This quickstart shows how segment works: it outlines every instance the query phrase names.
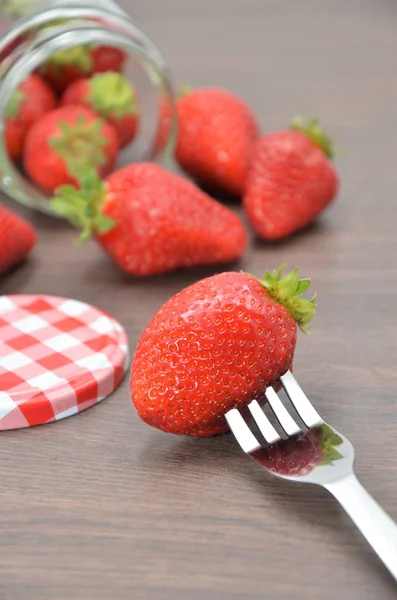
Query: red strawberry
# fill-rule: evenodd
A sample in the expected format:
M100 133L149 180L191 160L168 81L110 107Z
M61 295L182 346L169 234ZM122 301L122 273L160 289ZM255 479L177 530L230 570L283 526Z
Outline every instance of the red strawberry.
M133 140L136 134L138 123L137 113L138 105L134 89L123 75L113 72L94 75L91 79L79 79L68 87L62 98L62 105L79 104L92 109L114 126L117 132L121 149Z
M24 260L36 243L36 234L31 225L16 214L0 206L0 275Z
M80 78L88 77L95 73L102 73L108 71L121 71L124 65L126 56L122 50L107 46L92 46L80 45L57 51L44 63L40 67L38 71L53 88L56 92L61 93L72 83Z
M70 183L76 185L76 172L89 167L94 169L102 176L108 174L114 167L118 152L118 140L116 130L92 111L84 107L70 105L55 109L42 117L31 127L26 138L24 157L24 166L28 175L37 185L46 190L53 191L61 185Z
M146 423L167 432L196 436L214 435L228 430L224 415L230 409L243 406L262 395L264 389L286 372L292 363L296 341L297 323L305 330L315 312L315 298L309 301L299 297L311 285L308 279L299 280L296 268L286 277L281 279L282 267L272 273L266 272L264 280L258 280L253 276L240 272L227 272L204 279L183 290L167 301L147 326L138 344L132 365L131 390L133 401L139 415Z
M301 477L307 475L316 467L332 465L334 461L343 457L336 448L343 443L342 438L333 432L328 425L324 424L306 433L298 434L291 439L282 441L265 449L261 449L255 453L255 458L271 471L289 477Z
M330 159L334 155L332 142L319 127L317 120L311 120L305 127L299 118L293 122L293 130L282 131L267 135L257 142L253 161L248 174L244 198L244 206L249 219L254 229L259 236L267 240L277 240L286 237L310 224L334 199L338 190L338 178Z
M237 97L225 90L218 88L202 88L183 95L178 101L177 107L179 119L179 128L176 152L176 158L183 169L202 184L216 187L226 192L237 195L242 193L253 144L259 136L259 130L255 119L249 108Z
M93 63L93 73L102 73L110 71L116 72L120 72L123 70L126 59L126 55L124 51L118 48L104 45L100 46L91 47L90 51Z
M13 94L7 108L7 115L5 121L5 142L10 159L16 160L22 157L24 144L26 135L33 123L56 106L56 99L52 90L38 75L30 74L21 84Z
M159 166L148 163L137 163L117 171L107 178L105 185L91 176L82 182L82 189L79 193L68 186L61 187L52 205L58 212L83 229L83 240L94 232L99 243L118 265L127 272L135 275L144 276L170 271L182 267L207 264L217 264L239 258L245 250L247 242L246 232L239 218L225 207L219 204L191 183Z

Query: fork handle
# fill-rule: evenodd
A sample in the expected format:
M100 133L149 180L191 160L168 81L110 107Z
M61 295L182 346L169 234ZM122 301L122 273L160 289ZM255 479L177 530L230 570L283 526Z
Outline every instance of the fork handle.
M342 479L324 486L336 498L391 573L395 580L397 580L397 525L364 488L353 473Z

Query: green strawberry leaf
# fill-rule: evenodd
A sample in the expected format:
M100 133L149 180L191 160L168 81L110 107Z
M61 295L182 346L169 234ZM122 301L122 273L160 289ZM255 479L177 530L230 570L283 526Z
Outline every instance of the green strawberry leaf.
M322 439L327 442L331 445L333 446L337 446L343 444L343 439L337 434L326 424L322 424L321 426L322 434Z
M323 458L318 466L332 466L334 462L343 458L343 455L337 450L337 446L343 445L343 440L338 434L333 431L331 427L324 423L318 428L319 434L319 440L322 448L323 454Z
M111 117L121 119L124 115L138 114L138 104L134 88L130 83L122 74L113 72L107 72L105 73L100 73L91 78L89 82L89 91L87 98L97 112L105 118Z
M322 130L319 124L319 120L316 118L309 119L306 124L302 117L295 117L290 124L290 128L293 130L298 131L308 136L316 146L320 148L328 158L332 159L335 154L335 141Z
M59 189L60 197L55 197L52 202L52 207L56 212L60 216L64 217L72 224L76 227L78 227L80 223L80 217L76 213L77 209L81 208L78 202L74 199L72 195L68 195L65 189ZM61 186L65 188L67 186Z
M291 272L291 273L282 279L278 279L279 283L278 289L280 294L284 296L289 297L295 296L298 288L299 282L297 275L297 270L295 267Z
M103 234L107 233L113 229L115 225L115 221L109 217L105 215L101 214L97 216L96 223L96 231L99 233Z
M107 142L101 131L104 121L100 118L87 122L83 115L77 118L75 125L63 121L58 123L59 134L49 139L49 144L54 151L64 160L67 166L69 174L77 177L93 168L98 168L105 162L106 158L104 151Z
M310 279L301 279L298 284L296 292L296 295L299 295L305 293L310 286L311 282L310 283Z
M76 240L80 243L86 241L91 237L93 233L108 233L117 223L102 212L102 208L106 199L106 188L102 181L97 177L95 171L88 169L81 170L79 180L80 190L70 185L63 185L58 188L55 196L51 201L51 206L58 215L66 219L75 227L81 229L81 236Z
M299 296L310 287L310 278L299 279L297 270L295 267L286 277L282 277L282 272L286 265L283 265L272 272L266 271L264 275L264 279L258 281L266 290L269 296L277 302L284 306L303 332L308 333L308 327L314 315L317 304L315 296L309 300Z
M318 466L332 466L334 463L334 461L339 460L343 458L343 455L338 452L339 451L334 448L330 448L324 455L323 459L319 464Z
M281 276L283 271L287 266L285 263L278 268L274 270L270 274L267 270L264 277L268 276L269 280L272 281L278 282L281 280Z
M6 117L13 119L17 118L20 110L21 105L25 98L25 94L21 90L17 89L13 93L7 106L6 113Z

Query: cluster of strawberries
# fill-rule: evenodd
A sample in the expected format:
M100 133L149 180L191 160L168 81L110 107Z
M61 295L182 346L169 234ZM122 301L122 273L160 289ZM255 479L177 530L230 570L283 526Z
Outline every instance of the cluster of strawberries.
M339 181L332 163L333 145L314 119L305 124L300 120L294 120L290 129L261 136L259 126L249 107L232 93L219 88L185 89L177 99L178 129L175 157L181 167L195 183L154 164L138 163L114 171L119 150L133 140L139 127L139 103L133 87L122 74L125 58L121 51L111 47L79 47L59 51L24 81L12 97L5 126L5 137L10 158L21 162L25 173L37 185L54 196L53 205L57 212L82 229L82 240L93 235L118 265L131 274L145 276L194 265L223 263L240 258L247 248L247 231L236 214L203 191L202 187L241 197L248 220L256 234L267 240L281 239L308 225L336 196ZM161 145L167 137L170 118L169 105L161 106L160 127L154 144Z
M79 46L57 52L34 73L30 74L14 93L9 103L5 124L5 141L9 157L14 161L20 163L27 176L38 186L51 194L63 183L76 183L73 171L87 167L94 168L100 176L104 176L114 169L119 150L128 145L135 137L138 123L137 112L137 102L134 89L122 73L125 57L123 51L105 46L91 47Z
M232 93L219 88L186 89L177 99L178 131L174 158L190 180L153 163L139 162L113 171L119 150L135 137L139 124L138 102L133 89L121 73L123 57L118 54L118 61L106 60L98 68L98 59L106 49L85 50L82 56L56 56L23 83L14 96L5 129L10 154L16 161L22 158L24 171L37 185L51 193L53 209L81 230L82 242L92 236L123 270L137 276L147 276L196 265L224 263L241 258L248 246L247 230L235 212L202 190L206 189L241 197L248 223L259 237L269 241L282 239L307 226L334 200L338 189L338 178L332 163L333 142L320 128L318 122L295 119L289 129L263 135L249 107ZM226 431L225 412L259 397L266 386L275 382L292 364L298 327L306 331L315 311L316 300L301 298L311 281L298 278L296 269L282 278L282 267L258 280L244 273L227 272L199 281L170 299L151 320L139 341L132 365L131 390L136 409L145 422L165 431L196 436L212 435ZM0 213L0 274L20 260L34 246L35 236L31 226L5 211ZM169 105L161 106L160 127L154 144L163 145L170 127Z

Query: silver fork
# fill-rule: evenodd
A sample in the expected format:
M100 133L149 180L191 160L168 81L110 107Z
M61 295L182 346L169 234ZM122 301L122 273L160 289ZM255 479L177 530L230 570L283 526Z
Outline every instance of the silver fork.
M289 371L279 379L292 405L289 411L271 386L265 392L267 403L263 409L257 400L250 402L246 416L236 409L231 410L225 415L229 426L240 446L249 456L274 475L293 481L316 484L324 487L337 499L395 579L397 581L397 525L364 488L355 476L353 468L355 455L353 446L348 439L324 422L304 393L292 373ZM270 410L276 419L275 425L280 427L280 433L264 412ZM297 416L303 422L299 426Z

